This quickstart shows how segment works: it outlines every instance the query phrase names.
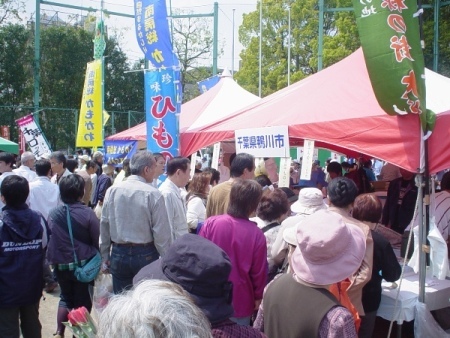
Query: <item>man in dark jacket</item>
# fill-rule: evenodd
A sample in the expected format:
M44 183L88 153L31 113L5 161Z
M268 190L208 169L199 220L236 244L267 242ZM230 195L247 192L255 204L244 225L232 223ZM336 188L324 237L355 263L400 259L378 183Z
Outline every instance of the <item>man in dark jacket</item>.
M382 220L382 224L401 234L402 234L411 221L413 217L418 191L414 180L415 174L404 169L400 169L401 177L390 182L385 205L383 211Z
M12 175L5 178L1 185L1 199L6 204L0 215L0 337L20 337L19 327L24 338L41 338L41 325L39 319L39 302L42 295L43 281L43 261L48 239L48 229L44 219L41 214L28 208L26 202L29 192L28 180L20 176Z

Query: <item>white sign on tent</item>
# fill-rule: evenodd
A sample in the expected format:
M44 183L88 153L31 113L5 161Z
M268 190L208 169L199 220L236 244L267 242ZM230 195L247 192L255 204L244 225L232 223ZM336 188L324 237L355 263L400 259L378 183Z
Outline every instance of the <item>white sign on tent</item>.
M249 129L241 129L235 131L235 137L236 153L248 153L256 157L289 157L289 147L288 126L277 126L275 127L269 127Z

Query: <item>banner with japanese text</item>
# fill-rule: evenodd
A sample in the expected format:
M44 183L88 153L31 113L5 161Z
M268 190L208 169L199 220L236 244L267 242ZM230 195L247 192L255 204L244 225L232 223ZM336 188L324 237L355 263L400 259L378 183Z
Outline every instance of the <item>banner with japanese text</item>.
M216 75L214 76L209 78L198 82L198 86L200 93L204 93L211 89L213 87L219 82L220 78L218 75Z
M51 153L51 149L41 129L38 125L34 119L33 115L30 114L19 119L16 122L25 140L29 147L31 152L35 155L36 158L40 158L42 155Z
M416 114L420 116L423 131L430 131L434 128L435 114L426 109L426 97L424 63L424 58L420 40L419 21L417 5L417 1L413 0L353 0L353 2L360 39L373 89L381 108L389 115L395 115Z
M166 4L166 0L134 0L135 18L135 26L137 39L138 43L146 58L151 64L151 68L161 68L179 67L178 59L173 51L169 28Z
M178 120L180 108L180 101L177 95L178 89L180 72L170 69L147 71L144 76L146 117L147 125L147 148L149 151L162 153L166 159L175 157L179 155L179 135Z
M289 147L288 126L276 126L274 127L270 127L235 130L235 139L236 153L248 153L256 157L266 158L267 157L289 157Z
M103 133L102 88L101 84L102 80L102 60L96 60L87 64L86 74L82 98L76 142L76 147L86 147L90 148L101 147L103 146Z
M105 140L104 144L105 150L105 154L104 163L113 165L116 167L122 167L122 164L125 159L130 159L136 153L138 145L138 141L128 140Z

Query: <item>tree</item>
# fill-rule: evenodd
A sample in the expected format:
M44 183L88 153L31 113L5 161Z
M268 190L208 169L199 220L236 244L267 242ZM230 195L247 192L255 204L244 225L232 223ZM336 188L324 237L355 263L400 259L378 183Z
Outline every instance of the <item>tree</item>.
M24 114L17 106L31 104L32 93L33 63L33 51L30 42L32 34L25 26L8 24L0 27L0 107L0 125L10 125L11 139L17 139L17 130L15 120Z
M25 12L24 9L24 5L23 1L17 0L0 0L0 25L7 23L13 20L19 20L22 18L19 16Z
M197 82L209 77L212 75L212 69L210 72L205 65L211 64L212 54L213 38L210 22L205 18L193 18L186 18L173 20L173 31L174 35L173 40L174 47L181 65L181 82L183 90L183 102L188 101L198 95ZM219 49L218 54L222 54L222 48ZM182 14L193 14L191 12Z
M317 72L318 28L319 15L316 0L296 1L285 1L275 0L271 2L263 2L263 9L262 72L262 93L264 97L286 86L287 82L288 40L288 8L291 7L291 83ZM348 55L358 47L358 41L357 34L352 36L355 32L354 16L350 13L341 13L337 14L327 11L324 15L324 35L323 66L325 67ZM259 73L259 3L256 11L244 15L243 23L239 29L239 38L245 49L241 52L242 66L236 76L237 81L246 89L256 94L258 90L258 79L255 75ZM326 2L329 7L344 6L350 6L351 2L347 0L342 0L339 4L335 1Z

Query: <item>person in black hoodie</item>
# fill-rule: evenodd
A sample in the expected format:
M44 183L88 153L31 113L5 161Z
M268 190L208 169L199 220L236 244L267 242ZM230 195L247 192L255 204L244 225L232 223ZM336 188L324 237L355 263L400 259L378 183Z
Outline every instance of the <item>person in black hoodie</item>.
M1 185L1 198L5 206L0 214L0 337L14 338L19 337L21 331L23 338L41 338L41 327L39 319L39 305L43 287L43 262L46 248L49 238L49 232L46 222L40 213L30 209L26 203L29 192L29 185L25 178L15 175L10 175L4 179Z

